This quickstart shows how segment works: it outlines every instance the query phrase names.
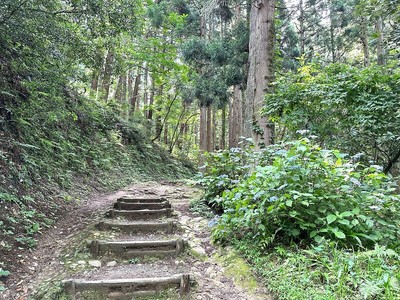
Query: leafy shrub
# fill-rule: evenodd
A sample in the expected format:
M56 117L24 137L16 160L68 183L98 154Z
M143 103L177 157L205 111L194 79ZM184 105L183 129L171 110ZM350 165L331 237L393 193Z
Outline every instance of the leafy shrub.
M222 212L222 207L220 201L220 197L225 190L229 190L236 186L238 182L248 174L249 170L253 167L257 157L259 157L259 153L251 151L252 147L250 145L243 148L232 148L229 150L223 150L213 153L206 153L206 162L204 168L205 170L203 174L199 174L197 182L199 184L205 188L205 193L204 198L206 203L215 210Z
M304 65L295 73L286 73L275 81L274 93L268 94L264 112L277 126L279 132L277 136L284 135L286 139L295 139L299 137L298 131L309 130L311 134L316 135L319 142L330 148L334 148L354 155L362 149L365 154L365 161L372 160L377 164L385 165L385 171L389 171L398 160L400 152L400 118L398 101L400 93L400 75L399 68L394 68L379 66L360 68L343 64L332 64L325 67L317 64Z
M234 237L238 239L248 239L255 242L263 248L269 245L276 239L281 242L300 241L320 243L326 240L335 241L344 246L370 247L379 242L394 247L398 246L400 234L400 197L394 194L394 183L375 166L366 167L345 158L345 155L335 150L326 150L314 145L307 139L286 143L268 149L260 155L259 164L253 171L235 186L232 181L227 186L223 180L221 184L227 189L219 200L224 211L214 232L216 240L225 241ZM215 191L216 182L221 174L211 182L211 192ZM217 175L218 171L212 171ZM233 166L231 170L236 170Z

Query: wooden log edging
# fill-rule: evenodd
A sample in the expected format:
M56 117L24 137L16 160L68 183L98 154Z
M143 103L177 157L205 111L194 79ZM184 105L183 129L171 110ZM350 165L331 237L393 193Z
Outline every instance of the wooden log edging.
M151 210L155 210L167 208L171 208L171 204L167 201L163 201L158 203L147 203L133 202L117 201L114 205L114 209L121 210L143 210L147 209Z
M187 295L190 291L190 278L189 274L179 274L174 276L164 277L144 278L122 279L118 279L96 280L92 281L71 279L63 281L64 289L69 295L75 296L77 292L92 290L101 291L107 293L111 291L125 293L133 293L149 291L159 292L166 288L172 287L176 287L179 291L181 295Z
M114 253L120 257L124 258L128 258L148 256L154 256L158 257L178 255L184 251L184 243L183 239L178 239L176 240L167 240L135 241L111 242L94 240L89 244L89 248L91 255L95 258L104 253Z
M178 227L177 222L172 221L164 222L152 222L144 221L140 222L128 223L109 222L101 221L95 226L99 230L103 230L118 229L123 231L132 233L139 232L155 232L162 231L166 233L173 233Z
M172 209L170 208L163 208L165 209L145 210L121 210L113 209L109 210L107 215L112 218L119 217L119 216L129 218L149 218L166 217L170 217L172 214Z
M143 198L132 196L124 196L117 199L117 202L136 203L158 203L168 201L167 198L163 197L149 198Z

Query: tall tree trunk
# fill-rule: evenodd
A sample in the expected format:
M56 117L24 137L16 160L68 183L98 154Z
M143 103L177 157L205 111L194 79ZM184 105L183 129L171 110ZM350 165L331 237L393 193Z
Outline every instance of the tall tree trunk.
M375 23L375 28L377 36L377 61L378 65L384 65L385 63L384 43L383 36L382 22L382 18L380 17L379 16Z
M112 70L113 72L114 55L112 51L108 50L104 68L103 78L102 87L103 93L102 98L106 101L108 100L109 96L111 82Z
M130 101L132 100L133 94L133 88L134 90L133 83L133 73L132 71L128 71L128 80L127 84L128 94L128 107L129 107ZM128 117L129 117L129 113L130 109L128 108L128 109L129 110L125 112L127 116Z
M125 71L124 74L122 76L122 88L121 103L125 103L127 98L127 74Z
M139 100L139 90L141 78L140 74L137 74L136 78L135 79L135 83L134 85L133 92L131 100L131 115L137 108L137 103Z
M226 148L226 105L224 105L222 109L221 118L221 136L220 145L220 149L223 150Z
M123 78L122 80L123 75L120 75L118 79L117 87L116 90L115 95L115 99L121 102L122 102L122 96L123 82Z
M99 72L97 69L92 71L91 88L90 95L93 97L97 97L97 93L99 84Z
M367 32L367 25L365 17L362 17L361 20L361 40L363 48L364 60L364 66L368 67L369 65L370 67L370 56L368 43Z
M263 144L270 145L273 141L273 126L268 125L268 119L261 116L260 111L264 103L264 98L274 77L273 63L274 53L274 22L275 0L255 0L251 8L250 17L249 61L249 68L247 84L245 119L245 128L244 133L248 138L252 132L253 140L257 148Z
M300 58L305 52L305 36L304 17L304 11L303 0L300 0L299 7L299 26L300 44Z
M164 144L168 145L168 124L166 121L164 124L164 133L163 140Z
M143 97L143 101L144 107L148 107L149 103L149 99L148 89L149 91L148 84L149 82L148 77L149 75L148 70L145 63L144 83L143 90L144 90ZM144 113L144 117L147 118L147 115L148 109L146 109L142 112Z
M141 74L138 74L136 79L137 83L136 97L136 111L140 112L140 87L142 76ZM136 86L136 81L135 83L135 88Z
M161 142L161 134L163 126L162 123L161 114L162 108L160 103L156 103L156 122L155 129L156 139L159 139ZM160 85L157 90L157 95L160 96L163 94L163 85Z
M200 108L200 113L199 132L200 146L199 150L200 150L199 160L199 164L200 166L204 165L204 157L203 153L208 150L207 149L207 108L205 105L201 105Z
M235 85L233 89L233 98L231 106L230 119L231 119L230 126L232 127L229 131L229 148L238 147L239 139L242 134L242 113L243 93L240 85Z
M151 82L151 86L149 102L149 108L147 112L147 119L152 120L153 116L153 107L154 103L155 89L155 82L154 78L150 77Z
M216 138L217 124L217 120L216 116L217 110L215 107L211 107L212 115L212 121L211 138L212 138L211 145L211 151L213 151L215 150L217 145L216 142Z
M208 152L212 152L212 107L210 104L208 107L207 105L206 128L206 151Z
M334 12L332 0L330 0L329 3L329 10L330 28L330 46L332 63L334 63L336 62L335 39L335 35L334 28L335 30L334 23Z

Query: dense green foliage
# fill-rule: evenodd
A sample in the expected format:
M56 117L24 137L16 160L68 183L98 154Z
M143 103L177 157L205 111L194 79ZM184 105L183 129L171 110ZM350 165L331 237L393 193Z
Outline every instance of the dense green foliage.
M329 148L336 148L352 155L362 152L364 154L363 161L372 161L376 164L385 165L385 172L389 171L398 158L400 146L400 120L398 100L400 93L400 74L398 68L383 67L375 66L367 68L358 68L342 64L333 64L324 68L319 65L312 64L303 66L295 73L286 74L278 79L275 84L275 92L267 96L267 103L264 112L279 126L277 137L287 139L299 137L299 131L308 130L310 135L315 135L318 142Z
M202 181L208 185L207 197L223 194L218 200L224 212L214 232L214 238L221 240L228 240L234 236L238 239L248 239L264 248L275 242L285 243L296 242L313 242L320 243L326 240L334 241L344 246L372 247L377 242L396 247L400 236L399 228L400 198L393 193L395 189L392 182L374 166L366 167L346 159L344 155L337 151L324 150L304 139L298 142L277 145L259 154L259 159L255 159L258 165L252 167L246 176L241 175L243 169L231 167L239 162L234 155L229 155L230 162L226 163L226 153L217 154L222 167L218 171L226 173L218 176L214 175L218 165L214 164L210 171Z
M382 172L379 166L366 166L361 163L358 156L350 157L336 150L324 149L307 139L278 144L254 153L252 148L223 151L210 155L206 172L198 181L205 187L205 201L220 214L213 222L213 238L222 244L233 243L252 261L260 274L265 277L271 290L279 295L280 299L298 299L302 296L311 299L372 299L377 296L381 299L394 299L398 292L399 266L397 262L400 234L400 197L395 194L396 184Z
M400 275L399 253L382 246L377 245L372 249L367 251L338 249L333 243L325 243L320 245L305 248L303 245L299 247L295 246L288 247L276 246L267 253L244 242L240 242L235 245L254 265L256 270L263 278L267 287L282 300L308 299L329 300L344 299L342 300L366 299L399 300L400 291L399 285Z

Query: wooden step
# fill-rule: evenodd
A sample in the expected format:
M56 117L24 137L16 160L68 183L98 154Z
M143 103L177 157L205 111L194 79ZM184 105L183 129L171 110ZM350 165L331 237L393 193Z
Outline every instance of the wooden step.
M117 199L117 202L136 203L158 203L167 201L168 200L164 197L159 197L147 198L132 196L124 196Z
M111 253L115 254L119 257L128 259L137 257L152 256L159 257L174 256L178 255L183 252L184 248L184 243L182 239L178 239L176 240L167 240L145 241L130 241L114 242L98 241L96 240L91 242L89 245L90 252L94 258L102 254Z
M169 202L165 201L157 203L135 203L122 201L118 201L114 204L114 208L120 210L143 210L145 209L154 210L166 208L171 208L171 204Z
M96 227L99 230L119 229L120 230L126 232L134 233L139 232L157 232L161 231L167 233L172 233L176 230L178 226L176 222L171 221L165 222L147 222L145 221L128 223L130 222L108 222L102 221L97 224Z
M146 294L150 292L157 293L169 288L178 288L181 295L188 294L190 289L190 276L187 274L179 274L174 276L166 277L144 278L122 279L96 280L94 281L71 279L63 281L65 291L74 297L77 292L92 290L99 291L105 294L117 294L119 299L123 299L128 296L131 296L130 300L133 296Z
M150 210L146 209L140 210L119 210L113 209L109 210L108 215L108 216L112 218L117 217L124 217L134 219L153 218L170 217L172 213L172 209L170 208L165 208L163 209L158 209Z

